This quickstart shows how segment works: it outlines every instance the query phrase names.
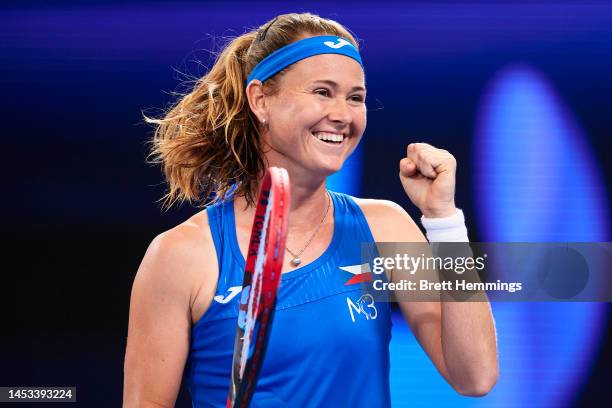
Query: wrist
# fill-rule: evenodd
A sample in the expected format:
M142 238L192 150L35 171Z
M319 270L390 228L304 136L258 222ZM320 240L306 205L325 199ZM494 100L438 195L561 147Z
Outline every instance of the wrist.
M426 209L422 210L423 216L430 219L435 218L444 218L454 216L458 209L453 203L447 207L434 209Z
M462 210L455 208L454 213L449 216L443 217L430 217L423 215L421 218L421 222L426 230L426 235L430 243L431 242L469 242L465 220Z
M457 211L457 209L454 205L453 207L444 209L445 210L427 210L423 211L423 216L427 218L443 218L452 217Z

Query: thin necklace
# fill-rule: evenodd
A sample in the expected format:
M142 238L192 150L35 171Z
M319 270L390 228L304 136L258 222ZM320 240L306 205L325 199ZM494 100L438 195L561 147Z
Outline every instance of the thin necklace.
M331 199L327 193L328 199L328 205L320 222L303 248L296 254L287 247L286 249L294 258L290 261L293 266L296 267L300 265L302 261L300 257L301 255L306 249L310 244L323 224L324 220L325 220L329 210L331 206Z

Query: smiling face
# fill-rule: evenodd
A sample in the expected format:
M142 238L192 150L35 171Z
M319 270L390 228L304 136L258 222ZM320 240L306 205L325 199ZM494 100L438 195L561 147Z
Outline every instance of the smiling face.
M336 54L323 54L310 57L295 63L279 80L277 93L266 97L266 120L269 124L262 136L265 146L264 151L270 164L284 167L298 171L302 169L314 177L326 177L340 170L344 162L357 146L366 127L365 84L364 74L361 65L351 58Z

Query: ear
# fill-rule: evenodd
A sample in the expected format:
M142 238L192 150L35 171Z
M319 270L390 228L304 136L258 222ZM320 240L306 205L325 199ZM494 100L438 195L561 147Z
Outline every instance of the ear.
M265 123L268 119L268 112L266 100L266 96L263 91L263 85L261 81L257 80L252 80L248 85L246 89L246 94L250 109L252 110L260 122L261 123Z

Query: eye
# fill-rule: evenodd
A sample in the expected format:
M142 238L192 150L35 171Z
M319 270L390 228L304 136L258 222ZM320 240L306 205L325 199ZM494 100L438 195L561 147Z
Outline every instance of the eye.
M315 94L327 97L331 96L330 95L330 93L328 89L322 88L318 88L313 91Z
M362 103L365 101L365 97L366 96L362 95L357 94L359 95L354 95L350 97L351 101Z

